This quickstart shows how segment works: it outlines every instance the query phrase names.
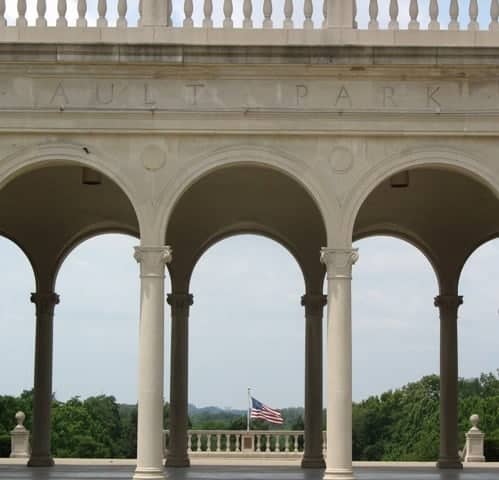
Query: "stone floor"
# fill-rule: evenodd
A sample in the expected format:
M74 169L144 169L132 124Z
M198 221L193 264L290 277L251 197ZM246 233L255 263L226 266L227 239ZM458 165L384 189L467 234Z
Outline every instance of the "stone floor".
M169 469L166 474L170 480L321 480L324 472L320 470L302 470L298 467L282 466L195 466L188 469ZM129 465L60 465L53 468L41 468L31 469L18 465L0 465L0 480L9 480L130 480L133 473L133 466ZM355 467L356 477L360 480L499 480L499 468L467 468L462 471L440 471L430 467L409 467L403 468L395 466L391 467L377 466L373 467Z

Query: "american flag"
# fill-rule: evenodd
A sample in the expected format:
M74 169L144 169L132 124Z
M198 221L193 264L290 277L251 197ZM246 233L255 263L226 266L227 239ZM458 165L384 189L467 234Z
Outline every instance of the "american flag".
M284 422L280 410L274 409L269 407L252 397L251 396L251 401L252 405L250 418L263 419L271 423L276 424L283 424Z

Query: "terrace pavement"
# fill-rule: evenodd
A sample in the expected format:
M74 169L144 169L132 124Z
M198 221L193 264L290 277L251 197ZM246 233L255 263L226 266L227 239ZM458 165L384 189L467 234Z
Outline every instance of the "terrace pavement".
M295 460L275 460L207 459L193 459L193 467L186 469L167 469L167 477L171 480L322 480L323 470L301 470ZM0 459L0 480L130 480L134 470L134 461L114 461L62 460L53 468L28 468L16 461ZM360 480L499 480L499 464L487 464L467 466L461 471L439 471L430 463L406 463L358 462L354 464L356 477Z

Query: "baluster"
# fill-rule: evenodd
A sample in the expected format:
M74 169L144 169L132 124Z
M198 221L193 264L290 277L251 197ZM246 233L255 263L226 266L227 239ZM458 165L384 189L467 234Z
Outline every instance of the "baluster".
M491 21L489 25L489 30L493 31L497 31L499 29L499 25L498 21L499 17L499 0L491 0L491 4L490 11ZM1 12L0 14L0 19L1 17Z
M298 434L296 434L295 439L295 452L299 452L299 439L300 435Z
M185 0L184 3L184 11L185 17L183 22L183 26L186 27L193 27L193 21L192 17L193 13L193 0Z
M280 436L276 434L275 437L275 451L276 453L280 452Z
M459 24L458 20L459 12L459 5L458 0L451 0L449 10L450 17L449 30L459 30Z
M0 27L4 27L8 25L7 24L5 16L6 4L5 0L0 0Z
M272 0L264 0L263 5L263 13L264 15L263 28L271 28L273 27L273 23L271 18L272 14Z
M107 0L99 0L98 3L98 14L99 16L96 23L97 27L107 27L108 23L106 18L107 10Z
M419 11L418 0L411 0L410 3L409 7L410 21L408 25L408 28L417 30L420 26L418 20Z
M87 4L86 0L78 0L77 6L78 18L76 22L76 26L79 27L87 27L86 12L87 14Z
M232 0L224 0L223 10L224 12L225 18L223 23L223 27L226 28L233 28L232 13L233 15L233 5Z
M230 434L226 433L225 435L226 439L226 452L230 452L231 451L230 444Z
M252 15L253 8L252 4L252 0L244 0L243 5L243 13L244 17L243 24L243 28L253 28Z
M379 28L379 24L377 19L379 11L378 6L378 1L376 0L370 0L369 6L369 10L370 20L368 26L369 29L373 29L376 30Z
M479 25L477 20L479 11L478 10L478 1L476 0L470 0L469 11L470 23L469 21L468 28L470 30L477 30L479 29Z
M128 0L118 0L118 4L117 8L118 12L118 17L116 25L119 28L126 28L128 25L127 19L126 17L128 8L127 1Z
M291 435L287 434L285 436L285 452L289 452L289 444L290 436Z
M37 3L37 9L38 17L36 20L36 26L39 27L45 27L47 26L46 13L46 0L38 0ZM1 21L0 19L0 23L1 25Z
M208 433L206 435L206 452L210 452L212 451L211 446L211 435L212 434Z
M440 24L438 20L439 14L439 9L438 0L430 0L429 11L430 21L428 26L429 30L439 30L440 28Z
M266 452L270 453L271 452L270 445L270 435L266 435Z
M311 0L304 0L304 15L305 19L303 24L303 28L306 29L313 29L313 22L312 18L313 14L313 1Z
M255 442L255 451L258 452L260 451L260 443L259 438L257 434L254 434Z
M188 432L188 436L187 449L190 454L192 451L192 433Z
M203 20L203 27L208 28L212 28L213 26L212 16L213 10L213 4L212 0L204 0L204 10L203 8L205 18Z
M66 0L58 0L57 7L58 14L59 16L56 22L56 26L59 27L67 27L68 23L66 17L67 8L67 4Z
M390 0L389 10L390 20L389 24L389 28L393 30L398 30L399 28L398 15L399 17L399 9L398 0Z
M222 434L218 433L216 435L216 451L219 452L221 451L221 435Z
M27 26L26 13L26 0L18 0L17 7L18 13L18 17L16 21L16 26L21 27L25 27Z
M283 28L290 29L294 28L293 27L293 21L292 19L294 7L293 4L293 0L285 0L284 5L284 14L285 18L283 24Z

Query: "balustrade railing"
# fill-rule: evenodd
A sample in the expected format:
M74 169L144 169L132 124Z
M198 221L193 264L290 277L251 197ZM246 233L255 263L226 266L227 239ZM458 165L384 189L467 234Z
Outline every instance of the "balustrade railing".
M258 454L267 455L282 455L289 454L302 455L304 447L304 432L287 430L285 431L251 430L250 432L233 430L188 430L188 452L196 454L227 454L236 455L239 453L258 455ZM165 450L168 450L169 434L169 430L164 430L164 442ZM243 446L243 437L252 437L251 447Z
M20 29L34 29L38 32L56 27L60 30L124 30L145 31L153 26L155 30L182 32L183 37L171 37L184 39L190 32L271 30L284 32L330 30L351 33L347 41L352 43L375 44L396 44L399 37L386 36L387 32L420 31L470 32L475 33L499 31L499 0L87 0L0 0L0 40L20 40L22 35L7 37L6 32L12 28ZM298 42L302 39L312 43L334 42L335 37L303 35L294 37ZM406 42L428 44L428 37L400 37ZM169 37L155 35L148 38L162 42L172 42ZM192 43L202 43L206 37L194 34ZM461 45L476 44L473 36L468 36ZM241 43L251 38L239 35ZM499 35L485 38L489 43ZM286 37L286 42L294 42Z

